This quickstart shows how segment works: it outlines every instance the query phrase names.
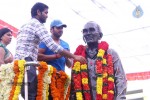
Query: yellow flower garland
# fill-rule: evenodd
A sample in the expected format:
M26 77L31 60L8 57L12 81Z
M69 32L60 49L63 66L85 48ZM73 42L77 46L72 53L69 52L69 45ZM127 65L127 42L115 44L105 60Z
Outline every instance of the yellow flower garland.
M99 48L97 55L96 65L95 68L97 80L96 81L96 100L113 100L114 96L114 80L113 69L112 56L109 54L105 53L105 50L106 52L108 48L108 44L106 42L102 41L102 42L98 44L98 48ZM89 71L87 69L83 67L84 65L77 61L74 61L74 65L72 69L73 70L72 73L74 87L73 91L75 92L72 94L76 93L76 99L79 100L84 98L86 100L90 100L92 99L90 94L91 93L86 91L86 93L84 92L85 90L85 86L87 90L91 90L89 89L88 88L88 79L87 75L89 73L85 71ZM75 54L78 55L83 55L81 56L86 57L85 50L85 46L81 45L80 44L76 50ZM109 85L104 85L107 84Z
M24 68L25 60L16 60L15 59L14 64L5 64L1 66L0 79L0 100L6 100L4 99L13 100L18 100L18 97L20 93L21 87L23 81L24 73ZM40 82L41 83L37 86L41 86L43 87L40 87L40 90L38 95L37 98L39 100L38 98L46 100L48 100L49 92L49 85L51 82L52 75L54 71L54 67L50 65L48 65L44 62L40 62L40 65L43 67L39 67L39 75L40 73L38 80L41 79L42 79L42 83ZM71 81L70 77L63 72L61 72L62 77L63 78L59 79L59 83L63 82L61 90L59 94L63 96L63 97L60 98L63 100L67 100L69 98L69 94L71 94L67 91L70 91L70 81ZM5 87L4 84L6 85ZM5 84L10 84L8 85ZM64 80L66 81L63 81ZM40 85L41 84L43 85ZM38 89L39 90L39 87Z
M76 71L75 72L75 73L79 73L81 70L80 69L81 65L80 67L80 62L78 60L74 65L72 70ZM83 100L83 96L81 92L81 91L80 89L77 93L76 91L76 99L79 100Z
M0 94L1 92L3 96L5 96L5 98L1 98L3 97L0 95L0 99L3 100L7 99L8 100L8 99L11 100L18 100L18 96L20 93L20 91L24 75L24 65L25 61L23 60L16 60L15 59L14 64L3 64L1 67L2 71L0 72L0 76L3 75L1 80L2 80L0 84L1 89L0 92ZM5 81L5 86L1 87L1 86ZM4 95L2 92L5 91ZM8 70L7 71L7 72L4 71ZM5 68L2 67L4 66ZM6 73L8 74L5 74Z
M43 85L44 89L43 87L43 95L42 93L43 100L48 100L49 93L49 89L50 79L50 67L52 66L48 65L46 66L48 67L47 71L45 71L43 78L43 83L44 81Z
M19 72L18 79L16 84L16 88L14 92L13 99L11 100L18 100L18 97L20 93L21 87L23 81L24 73L24 68L25 60L19 60L18 63L19 70L18 74Z

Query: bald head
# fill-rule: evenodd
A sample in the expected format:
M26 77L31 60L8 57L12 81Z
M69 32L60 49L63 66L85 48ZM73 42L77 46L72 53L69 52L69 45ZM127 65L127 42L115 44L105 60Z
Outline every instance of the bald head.
M100 39L102 38L103 34L102 34L100 26L95 22L94 21L90 21L88 22L84 25L84 29L82 30L83 34L83 38L84 37L86 42L88 43L89 42L96 42Z

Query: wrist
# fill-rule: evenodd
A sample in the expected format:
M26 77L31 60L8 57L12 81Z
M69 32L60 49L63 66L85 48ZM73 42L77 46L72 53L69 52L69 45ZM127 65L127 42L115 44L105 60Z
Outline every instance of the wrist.
M58 55L56 53L55 55L55 59L58 59Z
M76 55L73 55L72 58L75 59L76 59Z

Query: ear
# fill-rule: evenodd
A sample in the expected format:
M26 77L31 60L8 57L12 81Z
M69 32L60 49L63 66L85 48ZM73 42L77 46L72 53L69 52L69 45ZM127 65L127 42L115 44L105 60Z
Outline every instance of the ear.
M37 10L37 15L41 15L41 14L40 10Z
M83 40L86 44L86 41L83 35Z
M0 39L0 42L3 38L3 35Z
M50 28L50 32L53 32L53 28Z
M99 38L100 40L103 36L103 33L99 33Z

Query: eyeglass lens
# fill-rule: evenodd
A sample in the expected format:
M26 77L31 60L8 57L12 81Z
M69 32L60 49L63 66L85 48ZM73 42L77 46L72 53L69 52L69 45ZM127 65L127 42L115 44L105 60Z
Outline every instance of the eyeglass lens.
M95 30L96 29L92 27L88 29L83 29L82 33L83 31L83 33L94 32Z

